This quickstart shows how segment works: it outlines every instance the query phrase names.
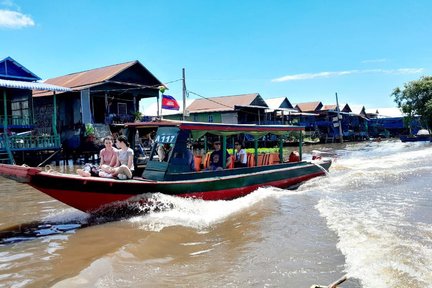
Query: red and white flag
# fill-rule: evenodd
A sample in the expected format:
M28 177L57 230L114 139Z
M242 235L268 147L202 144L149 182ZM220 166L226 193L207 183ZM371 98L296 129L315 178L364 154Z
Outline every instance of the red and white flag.
M169 95L162 95L162 109L175 110L179 110L180 108L179 104L178 103L175 98Z

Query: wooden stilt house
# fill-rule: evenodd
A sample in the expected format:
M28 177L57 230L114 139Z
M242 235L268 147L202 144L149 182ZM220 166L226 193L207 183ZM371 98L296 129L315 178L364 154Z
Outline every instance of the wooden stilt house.
M14 154L24 155L26 153L31 153L36 154L41 151L54 150L60 149L60 139L55 126L56 125L52 125L49 134L39 134L35 133L35 124L33 110L32 91L50 91L53 95L50 99L50 104L55 107L56 93L69 91L69 88L37 82L40 78L12 58L8 57L0 61L0 89L2 96L0 99L0 162L14 163ZM50 123L56 123L55 115L50 114L46 117L52 117Z
M62 141L65 146L75 149L80 145L80 136L85 124L101 124L108 125L134 121L138 114L139 102L142 98L159 97L159 87L164 85L138 61L127 62L70 74L45 80L46 83L67 87L72 90L58 95L58 102L56 110L50 103L49 96L54 95L49 92L33 92L35 121L49 127L50 119L45 115L57 114L57 124L58 130L61 134Z

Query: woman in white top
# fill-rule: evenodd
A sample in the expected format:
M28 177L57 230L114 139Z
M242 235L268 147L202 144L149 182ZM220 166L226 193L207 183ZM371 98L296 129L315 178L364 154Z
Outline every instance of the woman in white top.
M235 148L236 150L234 166L236 168L243 167L247 167L247 155L246 151L242 148L242 146L239 141L238 143L236 140L235 144Z

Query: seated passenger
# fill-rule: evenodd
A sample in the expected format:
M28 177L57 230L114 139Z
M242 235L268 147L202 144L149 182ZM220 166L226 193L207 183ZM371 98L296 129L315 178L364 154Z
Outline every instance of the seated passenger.
M214 144L214 148L215 150L211 153L209 166L206 170L222 170L225 168L229 167L231 163L231 159L230 155L226 150L226 164L224 168L223 165L223 153L221 149L221 144L219 141L215 141Z
M103 142L105 147L101 150L99 154L100 160L100 165L108 165L112 167L116 166L117 160L117 150L113 145L113 140L112 136L109 136L105 137Z
M299 151L292 151L289 156L289 162L299 162L300 160L300 156L298 152Z
M195 163L194 159L194 155L192 149L193 149L192 147L188 147L186 153L186 157L188 165L191 171L196 171Z
M165 143L163 144L159 144L157 152L158 156L160 162L167 162L169 157L169 152L170 154L171 147L169 143Z
M103 141L105 148L101 149L100 153L99 154L100 162L100 166L93 165L88 163L84 165L82 169L77 169L77 174L84 177L95 176L99 176L103 177L103 175L100 175L100 167L103 165L107 165L113 168L116 164L117 158L116 153L117 149L113 147L113 140L112 136L106 136Z
M83 177L98 176L99 172L99 167L96 165L89 163L85 163L82 168L76 170L77 174Z
M236 151L235 158L234 167L236 168L243 167L247 167L247 154L245 150L243 148L241 144L241 143L236 141L235 143L235 147Z
M132 149L131 149L126 137L122 135L118 137L117 142L117 147L121 148L117 152L117 160L116 167L112 168L107 165L103 165L102 168L103 172L111 174L111 177L116 177L119 179L123 180L132 178L132 174L134 170L134 166L133 161L134 153Z

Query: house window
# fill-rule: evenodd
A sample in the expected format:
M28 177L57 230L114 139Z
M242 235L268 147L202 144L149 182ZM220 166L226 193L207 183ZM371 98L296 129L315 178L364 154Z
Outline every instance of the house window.
M14 125L24 125L29 124L29 118L30 114L29 109L29 104L27 100L25 101L15 101L11 103L11 107L12 119Z
M213 115L208 115L208 121L209 123L213 123Z
M126 115L127 113L127 104L125 103L118 103L117 105L118 111L118 115Z

